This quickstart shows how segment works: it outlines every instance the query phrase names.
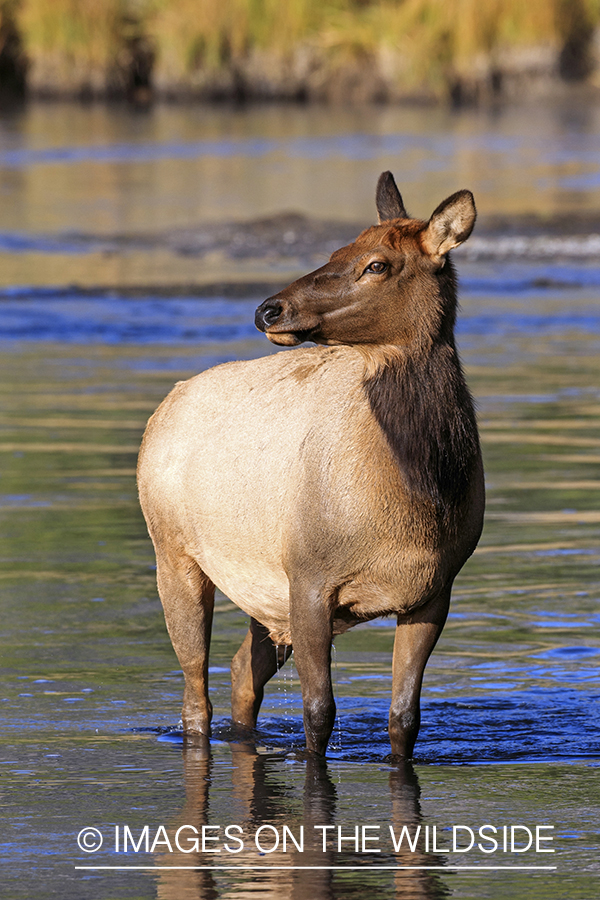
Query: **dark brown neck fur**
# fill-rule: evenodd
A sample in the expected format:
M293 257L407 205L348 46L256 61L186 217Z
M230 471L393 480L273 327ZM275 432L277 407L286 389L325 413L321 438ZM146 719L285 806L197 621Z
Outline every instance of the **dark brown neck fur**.
M365 381L365 389L374 415L385 435L411 492L422 499L432 501L438 509L449 513L459 505L466 495L479 452L479 442L473 401L466 384L452 335L456 304L453 274L451 268L442 282L442 295L446 294L445 310L436 336L429 349L405 347L398 358L391 360Z
M387 365L364 384L372 410L387 439L411 492L425 499L430 498L437 507L456 507L465 496L479 451L479 445L473 402L465 382L454 347L436 347L424 358L408 356Z

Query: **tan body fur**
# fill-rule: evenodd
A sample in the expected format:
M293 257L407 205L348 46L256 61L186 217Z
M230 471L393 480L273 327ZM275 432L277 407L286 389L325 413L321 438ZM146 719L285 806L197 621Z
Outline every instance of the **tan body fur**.
M419 509L414 510L384 436L374 421L361 385L366 363L361 354L352 347L332 348L313 347L242 363L228 363L178 384L150 421L139 462L158 474L140 490L142 507L161 511L148 517L151 534L170 533L175 520L180 551L191 558L232 601L267 628L275 644L290 644L288 567L300 553L318 564L334 617L334 635L358 622L393 613L408 613L438 591L456 571L457 542L447 540L432 521L431 531L424 537ZM461 560L470 555L479 534L460 528ZM364 465L370 454L380 460L378 467ZM329 399L326 407L319 401L323 393ZM192 449L187 439L194 434Z

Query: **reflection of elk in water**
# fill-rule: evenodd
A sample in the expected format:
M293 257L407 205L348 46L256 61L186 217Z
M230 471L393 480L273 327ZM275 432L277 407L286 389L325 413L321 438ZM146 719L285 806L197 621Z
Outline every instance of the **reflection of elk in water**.
M388 806L384 781L378 778L378 786L369 799L381 798L376 818L381 819L379 853L353 852L351 842L345 840L343 852L339 853L335 833L339 824L345 836L354 833L354 822L362 821L367 811L354 804L349 810L347 801L365 788L363 765L356 768L358 780L348 786L349 770L345 774L342 798L331 779L326 761L314 755L307 759L303 783L298 779L300 765L292 773L282 756L257 753L253 744L230 744L231 761L212 762L208 745L185 743L183 754L186 800L182 811L166 826L174 851L155 854L158 879L156 900L234 900L251 900L259 896L268 900L333 900L347 896L352 878L351 896L379 896L385 878L385 895L403 900L446 900L450 892L437 873L426 869L445 866L446 858L424 852L422 839L411 852L405 840L399 852L393 852L388 830L391 824L398 836L405 825L414 836L422 821L419 799L420 790L416 773L409 762L390 769ZM183 826L181 842L185 849L191 825L201 832L202 826L236 821L243 830L244 847L236 853L181 852L176 848L174 834ZM302 853L290 841L284 853L281 844L275 851L260 855L251 836L268 822L281 833L285 823L297 838L303 826L305 838ZM330 826L326 847L323 851L322 826ZM376 867L379 871L355 869L356 866ZM266 833L264 839L266 847L273 838ZM337 811L341 799L345 812Z
M476 217L472 194L461 190L439 205L428 222L408 218L391 173L382 174L376 191L380 224L363 231L356 242L335 252L328 263L264 302L256 311L256 324L273 343L291 346L308 340L325 345L219 366L176 386L149 422L138 463L140 499L157 555L158 584L169 632L185 676L183 723L186 732L209 734L212 709L208 696L207 670L215 584L252 618L249 632L232 663L232 712L235 723L254 728L266 684L293 644L302 690L307 748L323 754L336 717L330 670L332 637L360 622L391 614L397 617L389 730L393 755L410 757L420 724L419 700L424 667L445 622L453 579L475 547L481 531L484 500L482 469L474 410L455 347L456 283L448 252L468 238Z
M230 744L231 765L213 765L208 744L204 746L195 738L196 745L186 741L183 754L186 801L181 813L167 826L174 852L157 854L155 864L161 868L157 891L157 900L214 900L231 896L239 900L259 897L272 900L288 897L292 900L333 900L333 873L329 868L335 861L329 849L325 854L313 839L313 825L328 825L333 822L336 802L335 789L328 774L325 761L316 756L307 760L303 794L290 803L291 787L276 777L278 764L286 769L283 758L259 753L251 742ZM239 830L229 844L235 852L224 852L222 840L219 853L186 852L185 839L191 825L200 832L203 825L209 825L209 809L213 822L235 822ZM269 851L274 842L272 829L276 828L281 835L285 824L298 839L303 828L305 836L301 853L290 839L284 853L281 844L272 852L260 853L252 837L266 824L266 832L261 839ZM173 836L182 825L184 829L182 840L183 852L177 848ZM225 802L226 814L218 807Z

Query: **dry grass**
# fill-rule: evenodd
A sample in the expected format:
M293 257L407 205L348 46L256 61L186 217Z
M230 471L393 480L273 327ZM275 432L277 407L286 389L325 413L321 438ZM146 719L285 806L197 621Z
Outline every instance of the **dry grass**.
M120 49L124 6L123 0L21 0L17 8L15 19L21 38L24 50L32 69L30 75L37 88L47 85L68 90L70 85L76 85L79 89L87 84L91 89L104 90L114 60Z
M270 54L273 59L287 59L307 48L335 66L340 60L393 59L395 75L409 86L423 83L436 91L450 76L468 73L510 51L523 46L547 46L559 50L571 36L600 23L600 0L367 0L0 0L0 20L5 9L14 17L38 87L45 77L66 84L84 79L99 84L107 75L133 31L146 37L156 54L155 73L160 81L174 85L192 83L199 73L225 71L255 53Z
M279 56L292 53L296 47L314 39L329 15L347 4L330 0L284 0L175 0L150 0L147 10L146 25L148 34L156 48L158 68L172 79L184 80L199 69L218 69L246 56L253 50L270 51Z
M410 60L410 72L414 78L429 81L446 77L448 73L467 74L485 65L492 65L504 55L524 47L546 46L558 50L577 28L590 28L600 20L600 3L596 0L494 0L405 0L399 3L382 3L379 7L384 20L389 23L388 40L392 38L400 52Z

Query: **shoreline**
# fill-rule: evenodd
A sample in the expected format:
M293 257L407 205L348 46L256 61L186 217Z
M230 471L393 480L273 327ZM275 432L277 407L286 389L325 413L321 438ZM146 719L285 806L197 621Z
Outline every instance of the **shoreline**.
M460 0L417 0L399 5L395 0L367 0L341 5L335 0L301 0L292 4L271 4L246 0L222 0L219 4L177 0L105 0L101 3L78 4L68 0L0 0L0 101L13 98L102 100L123 99L142 106L156 101L247 102L411 103L465 106L556 96L579 85L600 92L600 8L582 0L530 0L524 7L520 0L506 0L501 5L465 4Z
M272 71L240 77L240 72L210 73L198 83L148 84L131 86L127 83L102 85L58 80L47 74L36 83L22 82L17 90L13 90L8 82L0 83L0 115L33 103L129 106L133 109L146 109L161 105L198 107L202 105L236 109L269 105L360 108L372 104L383 107L413 108L490 109L556 101L597 102L600 98L600 70L588 79L568 79L560 75L555 59L540 68L524 65L505 69L485 67L483 71L448 75L444 82L435 86L424 84L417 86L404 85L380 72L373 61L366 61L330 71L324 67L317 83L312 84L302 79L271 78Z

